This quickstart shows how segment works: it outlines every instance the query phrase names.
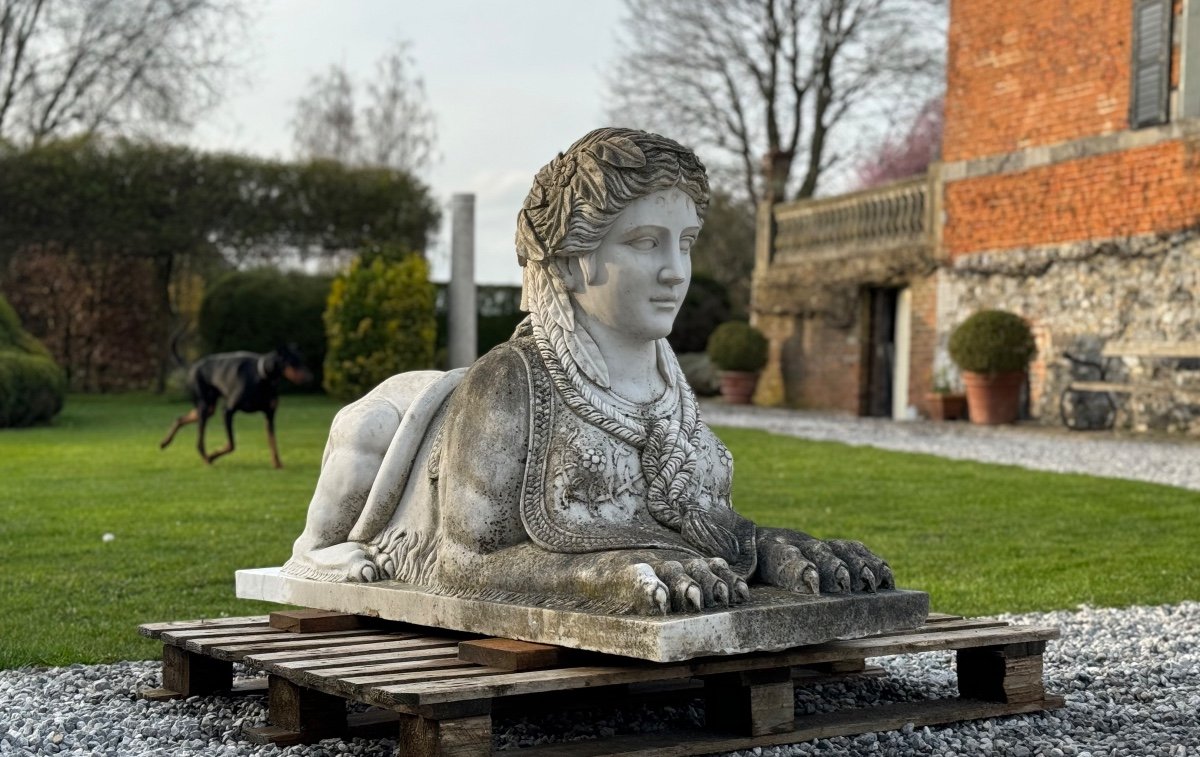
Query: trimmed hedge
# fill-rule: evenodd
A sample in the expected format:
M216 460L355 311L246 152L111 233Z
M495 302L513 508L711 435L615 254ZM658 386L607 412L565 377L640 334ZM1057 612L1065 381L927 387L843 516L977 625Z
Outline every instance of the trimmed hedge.
M313 389L321 387L323 364L326 352L326 339L323 317L333 277L311 275L295 272L284 273L274 269L265 268L228 273L217 280L206 292L199 313L199 332L207 353L243 350L267 352L285 344L295 344L314 376Z
M203 153L191 148L115 139L74 139L45 143L21 150L0 148L0 284L32 332L54 350L79 388L100 390L159 384L170 365L170 335L175 315L187 312L178 296L181 278L206 274L217 260L242 267L271 264L285 257L328 258L375 243L420 250L437 224L439 210L427 187L413 175L385 168L355 168L328 161L288 163L240 155ZM56 279L25 275L23 262L34 255L60 258L59 268L78 272L80 284L62 295L62 313L42 318L27 308ZM113 264L147 269L145 280L128 281ZM84 299L93 288L105 313ZM89 335L85 350L74 348L82 333ZM117 295L102 291L114 280Z
M350 400L361 397L385 379L404 371L426 369L433 367L436 332L434 287L428 280L428 264L420 256L412 254L398 262L390 262L388 256L372 256L370 263L356 258L348 271L334 279L324 317L327 339L327 351L324 364L324 389L338 399Z
M22 329L16 314L4 298L0 296L0 427L19 427L47 421L62 409L66 385L65 375L42 345Z

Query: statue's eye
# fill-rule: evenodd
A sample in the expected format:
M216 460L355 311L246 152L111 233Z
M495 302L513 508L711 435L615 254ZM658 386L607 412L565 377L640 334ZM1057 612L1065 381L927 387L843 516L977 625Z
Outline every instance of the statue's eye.
M651 236L642 236L630 240L627 244L634 249L640 251L650 251L658 247L658 240Z
M696 236L683 236L680 241L680 251L684 254L689 254L696 240Z

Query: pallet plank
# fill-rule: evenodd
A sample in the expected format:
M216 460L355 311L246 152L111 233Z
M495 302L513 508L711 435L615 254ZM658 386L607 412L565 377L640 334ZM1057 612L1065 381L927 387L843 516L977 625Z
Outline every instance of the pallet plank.
M335 657L321 657L305 660L287 660L275 662L258 662L257 658L245 658L246 663L271 672L286 674L290 671L303 672L324 672L329 669L347 669L348 667L436 658L456 655L456 646L443 644L439 645L431 644L413 648L402 648L383 652Z
M364 671L357 675L324 676L319 672L297 674L297 679L314 688L331 693L356 699L362 701L366 699L365 692L378 686L395 682L414 672L422 673L424 678L428 678L429 674L442 671L446 674L460 677L463 672L473 664L462 661L453 656L435 659L404 662L373 672Z
M170 631L221 627L230 629L246 626L267 626L268 616L257 616L204 619L150 623L138 625L138 631L140 635L156 639L160 637L162 633Z
M376 635L364 636L363 632L355 630L317 633L300 635L272 629L268 629L261 632L237 634L213 634L203 631L176 633L164 633L162 637L164 642L183 647L195 652L204 653L215 647L226 647L263 642L275 642L329 640L358 636L365 638L376 638Z
M308 649L328 645L330 641L326 634L312 634L307 637L291 634L283 634L283 638L249 642L216 643L208 642L188 642L185 648L203 653L221 659L240 661L247 656L258 653L291 650ZM354 643L379 639L379 636L347 636L342 639L348 643ZM332 632L337 634L354 632Z
M244 657L243 662L253 665L266 665L278 662L311 660L352 656L368 653L395 651L399 652L409 649L419 649L456 643L449 640L430 637L421 637L406 639L402 636L397 640L380 640L357 643L331 645L271 652L254 653Z

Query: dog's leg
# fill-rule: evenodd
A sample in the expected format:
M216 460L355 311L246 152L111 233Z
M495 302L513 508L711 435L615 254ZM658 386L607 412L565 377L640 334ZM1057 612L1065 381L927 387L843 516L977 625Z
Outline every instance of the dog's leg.
M214 406L205 405L200 408L198 414L198 430L197 447L200 455L206 463L210 463L211 461L205 450L205 433L207 421L213 414L215 410Z
M226 430L227 440L225 447L213 453L207 458L210 464L220 457L230 453L234 450L235 446L233 427L233 418L235 411L233 408L226 407L223 414L225 430Z
M266 429L268 442L274 467L280 470L283 466L278 453L276 440L274 419L275 411L275 407L270 407L265 411L266 419Z
M165 449L172 441L178 431L182 426L199 421L199 412L194 406L189 412L176 418L174 422L164 438L160 443L160 449Z

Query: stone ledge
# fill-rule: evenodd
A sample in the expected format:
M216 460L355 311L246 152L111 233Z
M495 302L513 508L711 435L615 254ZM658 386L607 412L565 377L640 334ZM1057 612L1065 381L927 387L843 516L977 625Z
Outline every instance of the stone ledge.
M751 601L735 608L658 616L608 615L434 595L412 585L396 582L360 583L329 583L282 575L278 568L237 570L235 591L238 597L383 618L389 620L588 650L660 662L675 662L697 657L768 651L915 628L922 624L929 611L929 595L920 591L895 590L869 594L804 596L766 586L753 586Z

